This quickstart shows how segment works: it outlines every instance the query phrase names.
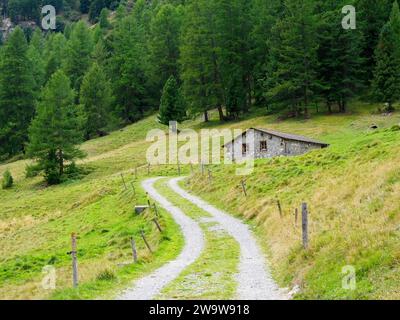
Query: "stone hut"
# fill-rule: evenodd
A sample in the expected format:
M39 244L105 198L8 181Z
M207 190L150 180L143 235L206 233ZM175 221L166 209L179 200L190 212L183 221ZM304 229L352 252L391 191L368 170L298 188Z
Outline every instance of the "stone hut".
M241 135L237 137L230 142L224 145L225 156L233 160L231 161L239 161L251 158L255 159L266 158L271 158L279 156L294 156L304 154L311 150L325 148L329 146L329 145L323 142L302 136L285 133L264 129L254 128L250 128Z

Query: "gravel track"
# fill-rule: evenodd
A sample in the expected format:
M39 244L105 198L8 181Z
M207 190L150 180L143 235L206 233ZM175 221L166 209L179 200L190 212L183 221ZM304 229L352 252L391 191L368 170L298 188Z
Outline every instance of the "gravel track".
M177 183L184 178L177 178L169 180L169 185L171 189L182 197L191 202L214 217L217 222L239 243L241 252L239 271L237 278L238 283L237 298L243 300L283 300L288 298L279 288L273 280L265 263L265 259L254 237L246 224L226 213L218 209L199 198L190 194L181 188Z
M199 198L190 194L181 188L178 184L183 178L175 178L168 181L169 187L180 196L212 215L216 222L239 243L241 252L237 278L238 286L236 298L242 300L283 300L289 298L276 284L272 278L265 262L265 258L248 226L240 220L218 209ZM166 210L170 213L176 222L180 225L185 241L185 245L180 255L174 260L166 264L149 275L137 280L132 288L125 291L116 299L123 300L150 300L159 295L164 287L179 276L184 269L198 259L204 248L204 235L198 223L184 214L182 210L172 204L155 190L153 184L161 178L154 178L143 181L142 185L145 191Z
M154 189L154 183L161 178L154 178L143 181L142 185L145 191L166 210L171 214L174 219L179 225L182 231L184 237L185 243L184 247L180 255L174 260L166 264L149 275L137 280L134 284L133 288L129 289L122 293L123 294L116 299L121 300L152 300L159 294L164 287L179 276L181 272L198 258L203 250L204 246L204 235L199 225L193 220L187 216L178 208L174 206Z

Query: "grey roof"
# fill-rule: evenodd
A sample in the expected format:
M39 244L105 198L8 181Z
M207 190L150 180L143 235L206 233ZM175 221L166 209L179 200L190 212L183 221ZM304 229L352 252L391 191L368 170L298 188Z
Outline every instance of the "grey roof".
M329 144L310 138L298 135L290 134L261 128L251 128L247 130L242 134L242 135L246 133L247 131L252 130L256 130L265 133L288 140L300 141L303 142L321 145L324 146L329 146ZM230 142L224 145L225 146L230 143L231 143L239 137L236 137Z

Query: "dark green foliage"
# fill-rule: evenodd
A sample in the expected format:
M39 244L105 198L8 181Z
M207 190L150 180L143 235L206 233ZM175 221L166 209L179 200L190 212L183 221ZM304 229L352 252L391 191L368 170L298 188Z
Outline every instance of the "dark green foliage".
M99 15L103 8L105 8L105 0L91 0L90 4L89 13L89 20L92 22L97 22L98 20Z
M53 75L44 89L42 95L41 100L38 105L37 114L29 130L29 136L28 155L37 160L40 167L44 170L46 180L48 184L56 184L62 182L64 177L66 162L71 161L84 155L75 145L82 141L82 134L83 120L82 113L78 107L74 105L74 92L70 87L70 82L67 76L60 70L53 74Z
M80 95L80 102L84 108L86 116L85 133L87 139L94 136L100 136L104 134L104 130L110 123L110 112L112 101L111 83L107 79L104 73L97 63L94 63L85 76L82 83Z
M180 34L182 19L181 9L177 8L170 4L161 5L151 22L150 55L151 55L150 59L152 68L152 76L159 92L161 93L162 88L172 74L176 79L179 79L179 68L178 64L179 54L179 48Z
M115 126L115 122L132 123L157 110L166 115L162 122L184 118L187 114L169 116L171 104L165 109L160 98L172 75L175 80L177 92L185 102L185 109L190 116L202 114L208 122L208 110L218 110L220 121L246 116L255 106L262 112L279 113L289 116L310 116L309 109L322 103L327 104L327 110L345 112L350 98L373 96L380 102L389 104L388 111L400 97L399 81L400 15L392 6L393 0L186 0L151 1L73 0L50 0L57 10L57 30L64 33L43 33L24 24L24 29L18 28L2 46L0 62L0 159L6 159L22 152L27 139L27 130L35 112L35 104L52 76L61 69L67 75L76 94L74 104L80 103L86 114L85 131L86 138L104 134ZM36 0L10 0L2 11L15 21L32 19L39 23L41 1ZM352 5L357 9L357 30L344 30L341 25L343 5ZM82 14L89 13L90 26L80 18ZM50 163L56 155L48 155Z
M362 34L357 30L346 30L338 27L341 23L342 16L337 14L341 9L341 0L324 2L324 6L321 10L320 15L321 16L318 34L319 39L318 58L318 78L322 86L317 91L325 101L329 112L333 111L332 104L337 104L339 111L345 112L348 100L359 92L363 87L365 75L364 66L365 61L362 56L362 52L364 43Z
M22 151L27 140L27 129L34 114L34 84L32 70L32 65L27 55L28 47L24 34L21 28L17 27L11 35L1 51L0 70L0 156L12 156Z
M72 85L73 89L79 92L81 83L84 75L88 69L90 65L91 59L91 54L93 47L92 40L92 36L88 28L84 22L80 21L74 25L69 39L67 43L67 49L65 59L65 65L64 69L66 74L70 78Z
M10 171L7 169L3 174L2 185L2 189L8 189L12 187L14 182Z
M109 29L111 25L110 24L108 20L108 15L109 11L105 8L103 8L100 13L99 21L99 25L101 29L105 30Z
M315 92L320 86L319 80L317 77L317 67L318 63L317 56L318 43L317 32L318 21L315 11L315 2L307 0L285 0L285 9L283 18L277 22L272 31L277 36L270 43L271 54L270 59L271 66L270 67L271 73L267 76L266 87L267 91L266 96L271 102L283 107L290 106L297 115L303 112L307 117L309 104L312 99Z
M180 123L185 119L186 115L183 99L180 93L180 90L176 81L172 75L166 83L164 87L161 99L160 106L159 114L158 118L160 122L165 125L168 125L170 121L176 121Z
M373 89L374 95L377 100L388 104L387 111L392 111L394 102L400 98L400 29L400 15L398 3L395 1L389 22L383 27L376 52L376 58L377 64L374 72Z
M129 16L123 16L123 9L118 10L117 15L121 15L121 20L116 24L112 40L110 44L112 53L108 62L110 65L110 75L114 93L116 100L116 112L127 124L138 120L144 116L145 111L149 109L150 100L153 92L150 91L149 81L147 76L149 72L149 65L148 56L146 52L148 42L145 31L148 24L148 14L149 8L145 1L141 0L136 3L134 10Z

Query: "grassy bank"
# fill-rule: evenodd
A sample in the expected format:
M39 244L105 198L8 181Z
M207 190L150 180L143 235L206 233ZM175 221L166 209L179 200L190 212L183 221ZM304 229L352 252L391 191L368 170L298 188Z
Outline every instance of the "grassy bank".
M144 140L147 130L156 126L155 116L103 138L87 142L81 147L89 154L79 166L86 170L86 175L76 181L70 181L58 186L47 187L41 177L27 179L24 175L26 160L0 165L0 176L9 167L15 179L15 186L9 190L0 190L0 299L83 298L91 298L104 295L112 295L114 289L128 284L130 280L145 274L179 254L182 243L181 233L175 224L167 214L162 222L166 226L167 234L161 236L147 216L135 216L133 208L135 204L147 204L147 199L140 187L140 180L153 175L163 174L168 175L175 169L166 167L152 169L149 176L145 167L138 170L138 178L134 178L134 168L145 163L145 151L148 145ZM122 267L117 266L132 260L129 240L132 235L138 237L142 228L156 252L153 256L149 254L142 241L137 239L141 261L139 265ZM78 233L79 290L71 290L71 257L67 254L71 249L70 233ZM42 289L41 282L43 277L42 270L47 264L55 267L57 276L56 291ZM127 187L126 191L120 174L123 174ZM135 186L135 194L131 185Z
M236 176L234 166L210 166L213 178L211 183L199 173L189 180L188 188L217 206L252 220L264 229L270 247L272 264L274 272L282 286L300 285L302 291L296 298L315 299L366 299L389 299L400 298L398 288L400 284L400 252L399 241L400 205L398 201L400 192L400 128L394 125L400 122L399 114L388 117L374 115L364 111L352 115L315 117L306 121L287 121L279 125L254 122L254 124L278 128L282 131L299 133L319 138L331 144L328 149L320 150L298 157L257 160L252 174L246 177L248 197L243 196L240 184L242 177ZM300 224L295 225L294 211L304 201L308 203L310 210L310 249L302 250ZM353 291L342 288L342 268L348 264L356 268L357 289ZM282 204L284 214L281 219L276 202L278 198ZM370 124L378 124L379 130L369 130ZM255 126L249 120L245 126Z

